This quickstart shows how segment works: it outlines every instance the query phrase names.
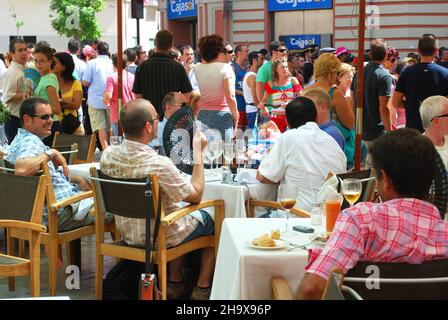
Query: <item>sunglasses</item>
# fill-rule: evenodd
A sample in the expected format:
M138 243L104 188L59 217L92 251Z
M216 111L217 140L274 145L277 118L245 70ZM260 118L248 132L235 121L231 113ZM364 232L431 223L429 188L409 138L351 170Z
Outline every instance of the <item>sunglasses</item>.
M38 118L42 120L48 120L52 118L53 116L53 114L44 114L40 115L29 115L34 118Z
M288 52L287 49L276 49L275 51L283 53L287 52L286 53Z
M227 50L226 52L227 54L231 54L235 51L231 50Z
M435 116L430 120L432 121L437 118L448 117L448 114L444 114L442 115Z

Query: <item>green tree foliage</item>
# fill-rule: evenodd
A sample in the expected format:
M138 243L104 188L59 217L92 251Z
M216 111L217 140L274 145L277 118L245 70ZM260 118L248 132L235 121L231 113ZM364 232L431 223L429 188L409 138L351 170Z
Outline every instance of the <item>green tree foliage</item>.
M60 35L79 40L93 40L101 37L101 32L98 21L95 14L103 9L104 5L104 0L50 0L50 17L52 26L57 32Z

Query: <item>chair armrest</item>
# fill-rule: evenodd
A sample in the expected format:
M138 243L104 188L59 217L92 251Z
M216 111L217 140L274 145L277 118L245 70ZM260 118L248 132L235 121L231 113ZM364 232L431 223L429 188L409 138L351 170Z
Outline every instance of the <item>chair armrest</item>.
M272 293L272 300L293 300L293 298L292 293L288 284L284 278L282 277L274 277L271 279Z
M39 232L46 232L47 230L46 226L39 224L24 221L16 220L0 220L0 227L3 228L10 228L8 227L17 228L21 228Z
M187 206L176 211L168 215L161 219L161 225L162 227L166 227L172 224L178 220L193 212L204 208L221 206L224 207L224 201L222 200L210 200L208 201L204 201L198 204L192 205Z
M255 200L249 200L249 206L250 210L248 211L252 212L252 208L257 207L264 207L276 209L283 209L280 203L275 201ZM298 208L295 207L291 209L291 213L297 216L304 218L308 218L310 217L310 213L308 211Z
M81 200L86 199L90 197L93 197L93 192L91 191L87 191L70 197L56 202L52 204L51 205L51 210L56 211Z

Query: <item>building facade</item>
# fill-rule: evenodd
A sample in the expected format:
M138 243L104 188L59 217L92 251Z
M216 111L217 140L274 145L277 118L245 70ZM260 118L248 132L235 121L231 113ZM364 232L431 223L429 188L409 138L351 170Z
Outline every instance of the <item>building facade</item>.
M22 20L24 24L19 31L19 35L24 37L25 41L36 42L43 40L47 41L58 51L65 50L69 39L58 35L51 25L49 7L50 0L22 0L18 1L0 0L0 22L0 52L4 52L8 50L8 46L11 37L17 36L17 31L11 9L17 13L17 19ZM96 14L102 31L102 35L101 39L109 43L111 53L116 52L117 48L117 0L105 0L104 9ZM152 48L155 35L159 29L160 25L158 7L157 1L148 1L144 8L144 18L139 20L140 30L140 44L147 49ZM122 0L123 4L123 48L134 47L137 43L137 20L131 17L131 0Z

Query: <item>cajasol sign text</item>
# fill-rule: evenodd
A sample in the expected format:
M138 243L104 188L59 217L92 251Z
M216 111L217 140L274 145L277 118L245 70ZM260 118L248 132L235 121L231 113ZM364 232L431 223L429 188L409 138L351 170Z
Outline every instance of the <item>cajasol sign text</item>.
M268 0L268 11L285 11L300 10L323 9L331 9L333 5L333 0Z
M283 36L280 36L279 39L285 43L289 51L290 50L302 50L308 45L315 44L319 46L320 48L321 44L321 36L319 35L287 35Z
M197 0L168 0L167 3L168 15L168 19L172 20L173 19L178 19L192 17L197 17Z

